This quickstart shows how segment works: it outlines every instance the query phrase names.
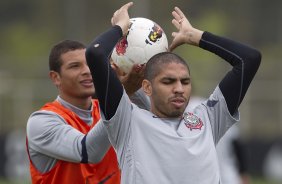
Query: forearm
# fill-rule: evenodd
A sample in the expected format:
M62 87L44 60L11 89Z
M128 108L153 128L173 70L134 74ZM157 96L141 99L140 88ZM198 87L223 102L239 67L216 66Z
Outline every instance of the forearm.
M250 47L226 38L220 37L207 32L205 32L202 36L199 46L202 48L214 53L222 58L233 66L232 70L228 72L218 85L223 94L225 98L230 114L234 114L242 101L252 80L256 73L260 64L261 58L260 52Z
M89 131L89 133L85 136L84 141L85 139L85 151L87 155L82 155L84 156L83 158L85 162L86 160L90 163L96 163L100 162L105 155L109 149L111 145L109 141L107 133L106 128L101 120ZM82 145L84 144L82 140ZM82 148L83 150L83 145Z
M123 92L123 87L115 73L112 69L110 65L109 57L115 45L122 36L122 31L119 26L115 26L110 29L99 36L89 45L86 51L86 59L89 66L94 83L98 100L99 100L100 107L104 114L106 119L110 119L114 115Z
M28 121L27 128L27 132L28 146L31 151L32 149L35 154L31 155L31 159L33 159L33 155L35 159L39 159L40 155L45 155L45 156L40 159L40 163L47 159L47 155L51 159L56 159L74 162L80 162L82 158L81 154L81 150L82 146L81 141L84 135L82 133L68 125L56 114L52 112L42 111L38 111L31 116Z

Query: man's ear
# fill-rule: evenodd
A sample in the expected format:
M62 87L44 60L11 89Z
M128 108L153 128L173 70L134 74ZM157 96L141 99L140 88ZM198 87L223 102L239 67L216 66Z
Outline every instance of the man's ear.
M143 90L147 96L151 96L152 94L152 86L151 82L146 79L145 78L142 82L142 86Z
M55 71L50 71L49 74L49 76L55 86L59 87L61 82L61 79L59 78L61 78L59 73Z

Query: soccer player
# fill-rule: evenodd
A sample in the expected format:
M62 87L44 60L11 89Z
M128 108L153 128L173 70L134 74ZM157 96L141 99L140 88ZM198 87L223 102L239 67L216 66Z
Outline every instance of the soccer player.
M58 90L59 94L55 101L46 104L39 110L31 114L28 120L27 127L27 146L30 162L30 171L33 184L56 184L83 183L96 184L100 183L115 184L120 183L120 172L117 161L115 152L111 147L104 125L100 119L99 105L97 100L92 99L92 96L95 92L91 74L85 58L85 46L80 42L69 40L65 40L55 45L51 50L49 58L50 78ZM131 94L142 86L135 82L144 70L143 66L138 66L138 71L133 70L128 76L123 76L123 83Z
M130 183L141 184L154 184L158 183L167 184L189 183L194 184L209 184L220 183L220 175L215 146L223 135L239 118L238 108L246 93L249 86L259 67L261 59L261 53L255 49L232 40L225 38L194 28L180 9L176 7L172 13L173 17L172 22L179 31L171 34L174 38L170 46L171 50L182 44L194 45L216 54L221 57L232 66L232 70L227 73L204 104L198 106L191 111L186 110L191 90L191 80L190 71L186 61L176 54L169 52L160 53L152 57L146 65L142 87L145 93L149 96L151 104L150 111L142 109L131 103L115 73L111 70L108 57L117 42L122 36L127 34L129 23L128 9L132 6L132 2L123 6L115 12L111 20L113 27L98 36L89 46L86 51L86 57L92 76L95 81L95 88L111 144L115 149L121 171L121 183L126 184Z

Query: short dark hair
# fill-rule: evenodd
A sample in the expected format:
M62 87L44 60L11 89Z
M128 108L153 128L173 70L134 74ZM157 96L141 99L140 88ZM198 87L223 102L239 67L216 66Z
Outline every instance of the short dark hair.
M152 81L159 73L162 68L165 64L174 63L178 63L182 64L187 67L188 72L190 73L190 70L188 65L186 61L181 57L171 52L161 52L163 53L159 53L150 58L146 65L145 71L144 74L144 78L150 81Z
M61 55L69 51L77 50L86 48L85 45L77 41L69 40L63 40L52 47L49 57L49 70L51 71L55 71L59 73L60 73L60 71L62 63L61 59Z

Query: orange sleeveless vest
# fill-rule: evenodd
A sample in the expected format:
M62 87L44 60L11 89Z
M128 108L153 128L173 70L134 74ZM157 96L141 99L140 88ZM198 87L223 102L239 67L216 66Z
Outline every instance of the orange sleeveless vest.
M105 156L102 161L97 164L93 164L75 163L59 160L57 162L55 166L51 170L46 173L41 173L36 169L31 160L30 161L30 171L33 184L120 184L120 169L119 171L116 155L112 146ZM65 119L67 123L76 129L85 134L92 128L84 122L74 113L68 109L64 107L57 101L53 101L53 102L45 104L41 109L51 111L56 113ZM92 127L96 124L100 117L99 109L97 100L93 100L93 113L92 111L93 120ZM27 142L28 145L28 139Z

